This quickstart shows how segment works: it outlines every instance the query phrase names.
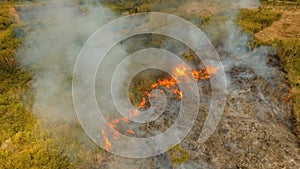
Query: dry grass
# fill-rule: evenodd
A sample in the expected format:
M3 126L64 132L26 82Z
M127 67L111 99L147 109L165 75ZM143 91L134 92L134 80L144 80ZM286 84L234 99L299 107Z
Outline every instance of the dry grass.
M295 118L297 122L296 124L295 131L300 139L300 39L300 10L299 1L291 2L282 1L278 2L264 2L261 10L266 10L283 13L282 14L278 21L276 21L270 25L257 32L253 32L255 37L254 47L262 44L265 45L272 45L277 49L277 53L280 58L282 63L284 67L287 72L287 76L291 87L291 92L290 96L293 107ZM253 15L257 15L254 12Z

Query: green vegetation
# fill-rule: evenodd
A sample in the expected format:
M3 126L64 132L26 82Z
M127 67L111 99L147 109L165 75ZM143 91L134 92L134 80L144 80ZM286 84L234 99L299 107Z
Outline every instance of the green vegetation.
M272 46L277 50L277 54L279 57L283 66L287 73L287 77L291 86L291 90L290 94L286 99L292 103L293 107L293 111L295 118L297 122L295 129L295 131L300 139L300 42L299 40L279 39L274 39L276 40L264 42L258 40L254 40L251 45L254 47L261 45L267 45Z
M269 5L284 6L299 6L300 4L300 0L271 0L273 1L267 0L261 0L261 3L264 5Z
M16 60L16 49L21 43L25 33L21 27L15 24L14 19L9 13L9 9L10 3L0 3L0 104L0 168L78 168L82 167L87 168L93 161L92 156L103 151L94 145L84 134L80 126L77 122L63 123L58 123L54 125L46 124L35 117L31 110L32 106L33 98L30 91L32 78L31 74L22 69L18 64ZM256 39L250 44L254 47L261 45L271 45L275 47L285 69L288 73L288 78L292 89L292 102L294 106L294 113L298 123L296 131L300 137L300 44L299 40L281 39L277 39L270 41L261 41ZM272 9L267 6L261 8L256 10L243 9L238 17L237 22L249 34L254 35L280 19L282 15L281 11ZM128 1L122 1L122 3L111 2L106 4L116 11L132 13L137 12L145 12L153 9L152 2L144 1L139 1L132 3ZM135 77L143 80L136 80L136 83L132 83L134 90L129 92L136 97L130 96L134 104L139 104L142 98L141 92L153 84L153 80L160 77L153 77L162 74L156 73L150 74L151 76ZM189 159L189 154L178 145L168 151L173 163L186 163ZM300 5L300 0L292 0L288 1L278 1L264 2L263 4L268 5L272 4L275 8L284 5ZM183 58L192 61L194 57L190 51L183 53ZM286 29L291 25L285 24L281 29ZM157 43L160 41L154 38L153 43ZM152 44L154 46L161 44Z
M300 138L300 41L298 40L291 41L277 40L278 41L271 42L273 46L275 46L277 50L277 52L281 59L286 71L288 72L288 77L290 84L292 88L291 92L292 102L294 109L294 114L297 121L296 132L297 133L299 138Z
M14 135L19 131L26 131L32 129L34 123L34 119L30 112L28 107L25 107L23 100L23 97L28 89L29 88L28 83L31 79L30 75L24 71L18 68L15 57L16 50L19 44L19 39L15 37L14 27L13 20L8 13L8 6L1 5L0 12L0 49L1 47L0 56L0 113L1 121L0 125L1 129L0 142Z
M264 40L264 38L260 38L260 35L255 33L257 33L265 28L270 26L281 18L283 12L291 10L291 5L293 10L299 8L300 2L299 0L290 0L288 1L262 1L262 6L259 10L242 9L238 18L237 22L242 28L246 32L257 37L249 44L253 48L262 45L268 45L272 46L277 50L277 54L281 61L282 65L287 72L287 77L291 86L291 92L287 99L292 103L294 108L293 110L297 123L295 129L295 131L300 139L300 43L299 39L291 37L281 37L271 40ZM282 30L278 30L276 27L276 31L283 32L294 23L283 23L281 27Z
M48 133L36 130L37 120L31 111L31 103L33 99L28 93L29 89L30 89L31 75L19 67L15 57L17 48L20 44L20 40L16 37L22 34L22 29L18 27L14 23L14 18L9 15L9 4L5 3L0 3L0 73L0 156L0 168L4 169L7 168L70 168L72 165L66 155L65 155L56 147Z
M0 68L4 71L13 72L16 68L17 64L14 58L15 57L16 49L19 43L19 39L14 35L16 35L14 31L16 27L16 26L13 22L13 18L9 15L9 11L8 7L2 7L0 5L0 50Z
M152 69L154 70L147 70L147 72L142 72L135 77L130 85L129 96L132 103L134 105L138 106L141 102L145 92L146 91L152 87L150 86L156 82L156 79L162 78L163 76L167 77L168 76L160 71L156 70Z
M109 8L119 14L128 14L144 12L148 12L151 10L151 6L149 1L142 0L138 1L133 1L129 0L125 1L109 0L101 0L99 1L103 3L101 4L104 4Z
M15 23L15 19L11 14L11 8L14 3L0 3L0 94L0 169L13 168L18 168L22 169L29 168L89 168L97 162L96 155L104 152L97 146L86 136L78 122L55 122L55 124L49 120L42 121L42 119L38 118L33 114L32 109L34 98L34 91L31 91L32 75L21 67L18 63L16 57L16 51L18 46L22 44L22 39L25 35L26 31L29 26L20 26Z
M187 151L185 151L179 144L169 150L168 152L173 163L176 164L187 163L189 161L190 157Z
M282 13L281 12L272 10L272 9L261 8L257 10L243 9L241 10L239 16L237 17L238 23L244 30L246 32L250 34L254 34L269 26L274 22L278 20L279 20L282 15Z

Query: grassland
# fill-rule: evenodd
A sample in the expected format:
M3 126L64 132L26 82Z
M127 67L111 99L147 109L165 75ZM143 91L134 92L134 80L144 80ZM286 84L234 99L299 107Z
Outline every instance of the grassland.
M277 54L281 60L281 64L287 72L287 76L289 83L291 87L291 91L290 95L286 98L293 107L293 111L296 121L295 131L300 139L300 1L294 0L296 1L262 1L262 6L258 9L251 10L249 9L242 9L238 18L237 23L242 27L244 31L254 36L254 38L250 45L253 47L256 47L260 45L268 45L273 46L277 50Z
M82 147L82 140L76 140L77 136L81 134L79 124L72 125L64 124L57 124L56 126L38 127L42 126L41 122L36 118L32 111L33 96L29 92L31 87L32 75L28 72L21 68L16 59L16 51L18 47L22 42L22 37L26 34L23 30L22 26L17 25L18 19L10 13L10 7L14 4L1 2L0 7L0 105L0 168L73 168L86 164L82 161L88 161L86 151L87 147ZM260 45L271 45L275 47L285 69L288 73L289 82L292 88L291 95L291 102L294 107L294 113L298 123L297 128L294 130L300 135L300 52L299 34L300 26L297 21L300 20L298 15L300 2L299 1L283 1L263 2L261 8L253 10L245 9L242 10L237 21L244 30L255 37L254 41L250 44L254 47ZM137 3L135 8L125 7L131 12L148 11L151 6ZM70 149L65 149L64 145L57 145L57 142L69 143ZM62 137L53 137L51 133L59 133ZM52 131L44 130L46 127L54 129ZM120 6L113 6L116 8L122 8L122 11L126 11Z
M61 135L68 135L71 140L69 140L70 145L77 145L77 148L71 149L79 151L78 147L80 147L80 140L74 139L80 129L79 124L76 131L72 126L72 133L69 125L63 124L57 124L57 126L46 127L42 127L44 124L32 113L32 103L34 99L30 91L31 87L32 75L21 67L17 61L16 56L16 50L22 43L22 38L25 34L23 27L16 24L19 21L13 16L17 16L12 13L13 3L1 2L0 7L0 91L0 169L13 168L73 168L80 163L80 154L73 155L74 159L79 159L79 160L71 160L72 156L66 155L71 153L66 151L62 145L57 145L60 141L66 143L65 137L55 138L51 136L54 133L61 133ZM50 128L53 130L45 130L45 128Z
M272 46L276 49L282 65L287 73L288 82L292 88L290 94L286 99L293 107L293 112L296 120L295 127L295 131L300 139L300 0L275 0L271 1L265 0L261 0L261 6L257 9L241 9L236 19L236 23L243 29L243 31L254 37L250 44L252 48L262 45ZM211 20L217 19L219 22L222 18L227 16L219 9L211 8L203 10L199 10L198 8L206 7L199 3L193 2L186 5L180 6L181 2L170 1L169 8L160 9L154 0L149 6L149 2L138 1L140 3L132 3L125 1L119 5L114 5L111 1L107 1L106 5L119 14L127 14L137 12L145 12L137 10L139 6L144 4L148 5L147 12L148 10L155 11L161 11L169 13L175 13L186 18L190 15L195 22L195 18L201 19L204 25ZM202 12L206 10L206 14Z

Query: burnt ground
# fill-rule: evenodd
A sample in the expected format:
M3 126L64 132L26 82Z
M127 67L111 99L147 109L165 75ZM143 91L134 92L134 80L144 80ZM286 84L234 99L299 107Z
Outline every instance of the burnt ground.
M184 151L189 154L188 162L173 162L168 152L164 154L151 158L143 159L132 159L124 158L110 154L106 152L102 152L96 155L96 160L92 163L91 168L176 168L275 168L300 168L299 147L295 133L291 132L293 127L293 117L290 107L285 99L288 96L290 89L289 85L285 83L286 79L286 75L274 60L267 66L274 67L271 78L266 79L256 74L254 68L243 65L233 66L227 73L231 80L228 86L227 92L227 99L222 119L213 135L203 144L199 144L198 139L199 134L202 128L202 124L205 119L203 115L207 114L208 102L201 102L197 121L189 135L184 139L180 145ZM201 96L209 100L209 92ZM149 129L157 127L149 125ZM174 104L179 104L175 101ZM169 109L170 112L174 110Z

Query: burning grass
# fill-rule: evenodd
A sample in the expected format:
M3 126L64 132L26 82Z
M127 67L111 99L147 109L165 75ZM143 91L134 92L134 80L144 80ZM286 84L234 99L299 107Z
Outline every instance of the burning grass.
M199 70L197 69L190 70L189 68L181 64L174 67L172 73L173 77L164 72L157 70L152 69L144 71L138 74L132 81L129 92L131 102L135 105L135 109L131 110L130 115L132 117L136 117L140 115L138 110L143 110L147 109L151 106L149 101L151 97L157 97L151 93L149 93L155 89L158 89L164 93L169 92L173 93L175 99L180 100L185 97L183 92L179 89L178 84L188 84L190 80L190 77L192 77L197 81L206 80L218 72L219 67L208 66ZM112 119L106 118L109 128L107 132L111 132L113 134L113 138L109 138L107 133L103 130L101 132L102 138L105 145L105 149L109 150L113 149L112 141L110 139L118 140L120 133L117 129L117 126L122 123L130 123L128 119L123 117L124 118L118 118ZM126 134L135 135L135 130L131 128L128 128ZM191 91L196 89L190 88Z
M11 48L9 44L15 45L18 39L14 39L13 31L16 27L12 25L13 21L8 17L7 9L3 9L5 15L0 16L5 18L3 24L6 27L0 32L3 39L3 48L8 49L12 49L13 52L5 52L1 57L3 64L1 64L0 77L0 115L3 121L0 123L2 130L0 135L1 139L0 157L0 168L30 168L35 167L39 168L43 167L56 168L74 168L79 166L75 165L82 162L82 166L87 167L82 159L86 159L85 161L93 161L94 163L88 167L94 166L99 157L87 157L86 150L94 152L92 155L98 154L100 150L94 147L83 147L84 151L80 147L82 137L78 137L82 132L79 124L74 129L74 125L59 124L51 125L41 129L51 128L51 131L46 130L42 133L31 130L36 123L31 111L26 108L23 101L24 95L28 90L29 83L31 76L26 72L15 69L15 47ZM174 89L173 92L178 99L182 99L184 95L174 83L176 81L162 72L155 72L153 76L148 72L134 80L131 87L130 96L132 102L138 109L147 108L149 97L149 91L155 88ZM299 66L300 61L298 56L299 52L293 48L298 49L296 42L283 42L285 43L271 42L277 47L279 55L282 59L289 74L289 79L294 90L288 97L294 99L295 113L300 123L300 116L299 77ZM174 163L181 163L189 160L189 156L179 145L169 151L169 155ZM208 67L206 69L196 70L192 70L192 75L197 79L207 80L209 74L213 73L215 70ZM129 123L128 118L122 118L118 119L108 119L109 125L111 129L115 129L122 123ZM104 141L107 143L105 148L108 150L114 148L106 134L102 133ZM212 146L217 151L216 155L208 151L207 153L217 158L220 153L220 149L215 148L217 144ZM125 130L128 135L137 135L136 131L130 128ZM177 67L178 75L185 75L185 69ZM114 132L115 138L118 139L118 132ZM60 144L58 143L67 143L68 146ZM52 138L49 133L55 133ZM53 145L53 139L57 144L59 145ZM278 142L275 138L276 146L278 146ZM227 154L222 157L231 157ZM269 141L266 149L270 147ZM260 25L258 29L264 29ZM261 151L263 155L267 152ZM297 131L300 133L300 126ZM250 14L255 16L255 12ZM235 140L231 136L230 140ZM6 21L10 22L7 26ZM239 139L238 142L244 142ZM248 30L256 30L252 28ZM250 143L253 140L249 139ZM70 146L70 149L65 148ZM11 72L6 70L12 70Z
M179 83L186 83L187 79L190 75L196 79L194 80L204 80L209 79L212 75L217 73L219 69L208 65L206 68L190 70L186 67L182 65L178 65L173 69L174 77L170 76L165 73L154 70L150 71L143 75L138 76L134 79L130 86L130 99L134 105L140 108L149 106L148 100L150 96L150 92L155 89L162 89L160 88L167 89L173 91L173 93L177 94L178 98L182 99L184 97L183 93L179 89L177 85ZM151 75L155 75L157 80L154 79Z

